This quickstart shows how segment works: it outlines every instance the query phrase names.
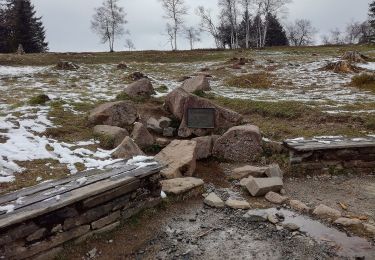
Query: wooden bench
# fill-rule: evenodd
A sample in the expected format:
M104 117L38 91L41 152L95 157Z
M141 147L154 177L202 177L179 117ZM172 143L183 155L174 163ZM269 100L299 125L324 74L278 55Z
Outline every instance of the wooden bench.
M159 163L153 162L148 166L141 168L135 165L128 165L124 162L113 169L87 171L62 179L45 182L37 185L0 196L0 212L0 257L7 259L21 259L33 257L38 254L49 251L58 247L68 241L92 233L98 232L107 226L118 222L122 219L130 217L146 207L153 206L160 201L159 171L163 168Z
M344 171L348 170L352 172L363 172L370 173L375 171L375 136L369 136L358 138L335 137L318 137L310 139L305 139L301 138L288 140L284 141L284 145L290 152L290 164L294 173L316 173L327 172L334 173L338 171Z

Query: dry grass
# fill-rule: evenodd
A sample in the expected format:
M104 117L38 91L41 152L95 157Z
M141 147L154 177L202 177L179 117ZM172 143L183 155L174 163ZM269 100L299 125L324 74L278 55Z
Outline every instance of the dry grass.
M375 73L363 73L359 75L353 77L351 82L350 85L356 87L360 89L367 90L371 90L369 91L375 92Z
M233 76L229 78L227 78L224 82L225 84L232 87L243 88L258 88L263 89L272 87L272 81L274 77L271 73L263 71L261 72L260 72L248 74L237 76Z

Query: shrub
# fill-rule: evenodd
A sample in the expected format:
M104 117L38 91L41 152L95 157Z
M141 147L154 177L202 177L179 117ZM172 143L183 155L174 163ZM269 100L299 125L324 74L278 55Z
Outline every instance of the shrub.
M267 72L263 71L261 72L260 72L230 77L225 80L225 84L229 86L241 88L259 88L263 89L266 88L270 88L272 85L272 80L274 76Z
M375 73L363 73L359 75L353 77L350 85L356 87L360 89L369 90L375 92Z
M28 103L31 105L43 105L47 102L51 100L50 99L47 95L43 94L41 94L30 98Z

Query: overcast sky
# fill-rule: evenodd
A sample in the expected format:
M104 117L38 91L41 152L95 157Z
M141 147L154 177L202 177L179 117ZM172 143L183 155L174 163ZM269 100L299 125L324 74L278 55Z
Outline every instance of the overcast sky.
M108 47L100 43L99 38L90 30L90 21L95 7L100 6L103 0L32 0L39 16L43 16L43 20L47 33L50 51L56 52L67 51L107 51ZM319 34L326 34L332 29L337 28L344 29L345 25L352 20L359 21L363 21L367 18L368 6L371 0L293 0L295 1L287 6L289 10L287 16L283 21L284 24L299 18L305 18L310 19L315 27L319 30ZM135 44L137 50L164 49L168 49L167 39L164 34L165 25L166 21L163 18L163 12L159 0L120 0L119 3L126 10L128 23L126 27L131 33L130 37ZM217 5L217 0L186 0L190 13L186 18L186 25L195 26L199 23L199 19L194 13L194 9L199 5L203 5L208 8L211 8L216 17L218 12ZM203 48L214 47L212 39L208 36L202 36L202 42L197 44L197 47ZM117 41L115 50L124 50L125 37ZM180 37L179 49L188 48L188 41Z

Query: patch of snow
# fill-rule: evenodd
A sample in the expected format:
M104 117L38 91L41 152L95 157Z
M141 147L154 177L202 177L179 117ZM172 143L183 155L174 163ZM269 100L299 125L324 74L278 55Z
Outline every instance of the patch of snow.
M19 197L18 199L17 197L16 204L18 205L22 205L24 203L23 199L24 201L25 197Z
M5 210L6 214L12 213L14 211L15 205L11 204L3 206L0 206L0 212L4 212Z
M18 66L20 67L14 66L0 66L0 77L7 76L7 77L12 76L12 77L17 76L25 76L36 73L40 72L46 69L46 67L26 66Z
M153 161L154 159L154 157L142 156L135 156L126 163L128 165L134 165L138 167L138 168L142 168L159 164L155 161Z
M76 180L76 181L80 186L86 183L87 182L87 178L86 177L82 177L82 178Z
M38 176L36 179L36 182L41 182L43 180L42 177Z
M162 199L166 199L167 198L167 194L163 191L161 191L161 197Z
M359 64L355 65L358 66L358 67L373 71L375 71L375 62L368 62L370 63L363 64Z

